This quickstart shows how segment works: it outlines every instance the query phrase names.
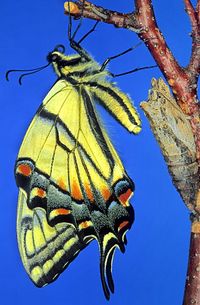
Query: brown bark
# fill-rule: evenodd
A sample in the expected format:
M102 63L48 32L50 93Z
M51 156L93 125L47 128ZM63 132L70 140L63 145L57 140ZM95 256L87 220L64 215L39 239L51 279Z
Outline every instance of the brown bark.
M73 3L74 7L70 8L70 13L76 18L84 17L112 24L117 27L122 27L136 32L141 40L143 40L170 86L174 96L173 103L171 98L164 96L165 101L171 100L171 104L166 102L165 109L158 105L158 111L154 113L154 105L143 105L144 110L150 121L151 127L159 143L167 164L175 186L192 214L192 228L187 280L186 284L184 300L184 305L188 305L193 304L200 305L200 231L196 229L200 227L200 107L197 96L197 83L200 72L200 0L197 1L195 9L190 0L184 0L185 8L190 20L192 28L191 39L192 37L192 45L191 56L187 67L181 67L174 57L165 40L156 22L151 0L135 0L136 11L124 14L97 6L87 1L82 0ZM159 130L160 127L158 121L162 124L162 115L165 119L165 132L168 136L168 142L164 139L164 135ZM168 118L168 110L176 122L179 122L174 130ZM190 126L187 133L182 132L183 125L179 123L184 121L186 126L188 121ZM171 143L177 154L174 161L173 153L170 144ZM184 145L190 143L194 143L194 149L191 153L191 146ZM68 3L65 6L65 13L69 14ZM160 122L158 119L158 112L161 115Z
M198 222L194 221L192 225L190 241L190 250L188 268L187 274L185 291L183 305L199 305L200 303L200 222Z

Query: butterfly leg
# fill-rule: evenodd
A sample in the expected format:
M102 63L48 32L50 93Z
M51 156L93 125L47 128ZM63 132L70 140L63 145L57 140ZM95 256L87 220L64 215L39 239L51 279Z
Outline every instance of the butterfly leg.
M132 69L132 70L117 74L115 74L111 72L108 73L113 77L116 77L125 75L129 74L142 70L149 69L157 67L157 65L154 65L150 66L146 66L138 68Z
M142 44L142 42L141 42L136 45L118 54L107 58L103 63L100 69L100 71L103 71L106 67L110 61L128 53L136 48ZM147 66L133 69L129 71L124 72L117 74L115 74L111 72L109 72L112 77L116 77L125 75L133 73L141 70L154 68L158 66L157 65L153 65L151 66Z
M70 44L71 48L72 48L79 53L81 57L83 57L88 61L92 60L91 59L89 54L85 49L84 50L80 44L72 39L70 39Z
M90 60L90 56L86 50L79 44L94 31L98 23L98 20L91 29L77 42L76 40L75 42L75 37L82 24L83 16L81 17L80 21L75 30L73 34L72 33L72 17L70 13L69 16L69 21L68 32L68 36L70 43L71 48L72 48L76 51L87 60ZM83 0L83 6L84 8L84 4L85 0ZM70 6L69 8L69 13L70 11Z
M103 63L100 69L100 71L103 71L111 60L115 59L127 53L128 53L136 48L142 44L142 42L141 42L136 45L130 48L129 48L126 50L122 52L120 52L120 53L113 56L107 58Z

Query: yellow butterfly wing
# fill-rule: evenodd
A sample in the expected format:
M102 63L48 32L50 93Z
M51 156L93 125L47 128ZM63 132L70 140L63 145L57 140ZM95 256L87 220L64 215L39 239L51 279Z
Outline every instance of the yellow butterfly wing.
M58 276L76 256L81 249L85 247L85 245L81 243L73 227L66 223L58 224L52 227L48 224L45 211L41 208L29 209L27 205L27 194L20 189L18 201L17 234L19 249L24 266L28 274L37 286L41 287L55 280Z
M118 247L124 253L126 240L125 234L132 224L134 215L133 210L129 202L134 187L133 183L126 173L120 160L105 131L101 126L94 107L92 93L90 86L80 84L74 85L62 79L56 82L43 102L29 127L21 146L16 164L16 179L19 190L17 232L20 253L27 272L37 286L43 286L53 281L91 240L95 239L99 242L100 254L100 273L105 296L109 299L109 288L113 293L114 289L112 277L112 261L114 250Z

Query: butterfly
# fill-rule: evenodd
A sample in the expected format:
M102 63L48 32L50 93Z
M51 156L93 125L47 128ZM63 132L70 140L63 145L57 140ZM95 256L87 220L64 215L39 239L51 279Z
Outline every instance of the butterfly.
M43 101L36 113L26 133L20 148L16 162L15 169L16 182L19 189L17 220L17 233L18 245L22 261L29 276L36 286L42 287L54 281L78 254L82 250L94 239L98 242L100 254L100 275L105 296L109 300L110 292L114 292L114 285L112 275L112 265L113 257L116 247L125 252L126 232L130 229L134 219L134 211L129 201L134 191L134 183L126 172L121 161L106 132L100 121L95 105L98 101L114 118L130 132L137 134L141 129L140 119L128 95L124 94L117 86L108 80L110 73L105 69L106 63L102 68L80 44L71 39L71 45L77 54L65 55L64 46L57 47L47 55L48 65L52 65L58 78Z

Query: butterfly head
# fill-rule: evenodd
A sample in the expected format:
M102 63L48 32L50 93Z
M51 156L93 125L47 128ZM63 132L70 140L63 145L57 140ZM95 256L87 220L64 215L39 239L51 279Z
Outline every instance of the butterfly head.
M59 63L62 59L62 58L64 55L65 51L65 47L63 45L59 45L55 47L54 50L47 55L47 61L50 63Z
M68 55L64 55L65 49L63 45L58 45L53 51L48 54L47 59L48 63L53 65L53 67L56 73L59 77L63 76L67 76L67 75L76 71L80 69L80 65L83 65L85 62L85 58L78 54Z

